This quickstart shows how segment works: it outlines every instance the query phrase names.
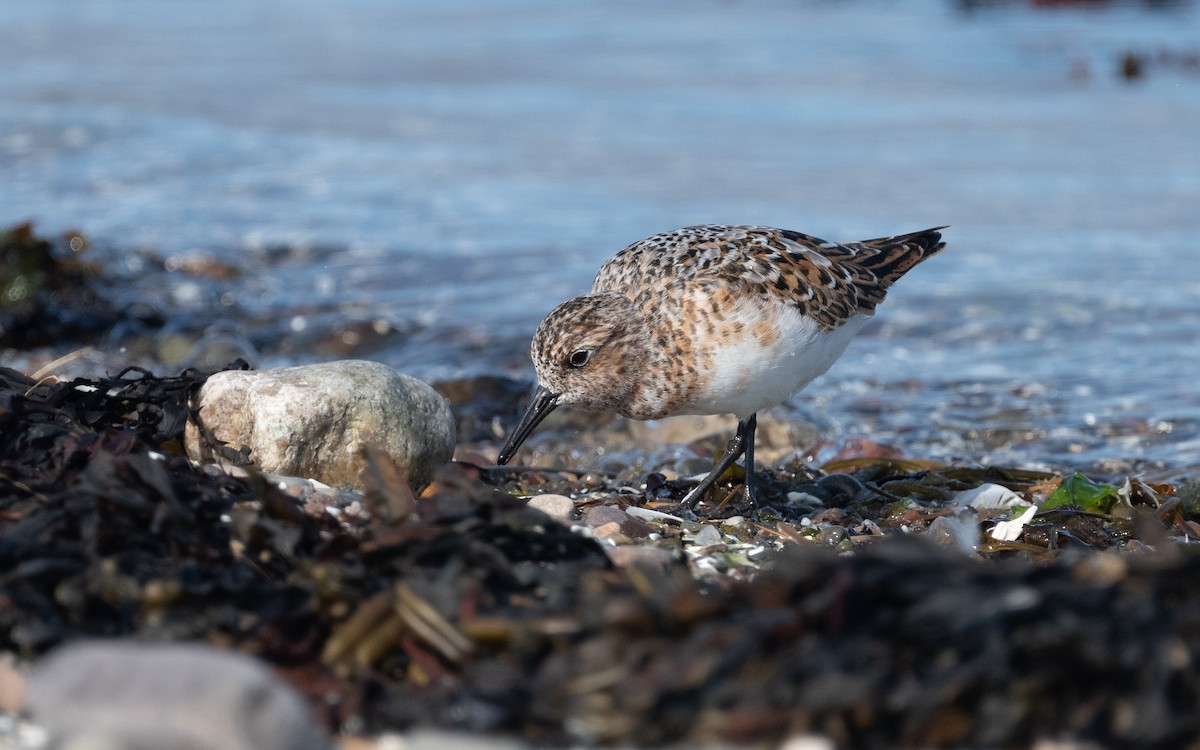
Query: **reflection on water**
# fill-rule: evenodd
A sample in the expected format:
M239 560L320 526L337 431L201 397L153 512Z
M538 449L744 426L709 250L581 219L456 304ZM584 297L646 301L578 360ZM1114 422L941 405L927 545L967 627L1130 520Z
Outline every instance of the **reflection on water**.
M596 267L625 243L692 222L764 223L849 240L949 223L950 250L905 279L843 361L795 402L796 411L838 434L869 434L927 455L1084 465L1119 457L1186 465L1198 462L1200 270L1200 150L1195 147L1200 111L1200 21L1194 3L1032 7L1024 4L884 3L759 2L401 3L217 2L169 8L139 0L102 0L83 5L63 1L0 6L0 221L35 218L44 232L77 226L93 237L110 264L137 264L142 247L173 258L204 254L247 270L233 281L156 275L134 293L163 308L184 352L253 351L265 364L359 353L432 378L493 370L525 374L528 336L545 310L586 288ZM163 351L128 351L126 355L168 360Z

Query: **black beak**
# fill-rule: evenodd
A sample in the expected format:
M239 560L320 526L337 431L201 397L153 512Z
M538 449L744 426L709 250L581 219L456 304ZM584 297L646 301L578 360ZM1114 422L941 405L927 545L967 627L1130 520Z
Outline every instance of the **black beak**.
M539 384L524 415L500 452L496 462L500 465L507 464L511 459L520 446L544 418L558 406L558 399L560 395L551 392Z

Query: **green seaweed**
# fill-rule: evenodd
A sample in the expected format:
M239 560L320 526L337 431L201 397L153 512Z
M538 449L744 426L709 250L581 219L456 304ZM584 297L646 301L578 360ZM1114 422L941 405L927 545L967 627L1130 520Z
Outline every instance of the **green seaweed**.
M1119 499L1118 488L1112 485L1094 482L1079 471L1065 478L1042 506L1043 511L1066 506L1075 506L1089 512L1108 513Z

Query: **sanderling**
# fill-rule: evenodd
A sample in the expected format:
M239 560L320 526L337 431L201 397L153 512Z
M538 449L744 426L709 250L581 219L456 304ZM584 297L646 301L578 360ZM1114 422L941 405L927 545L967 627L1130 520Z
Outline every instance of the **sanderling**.
M590 294L568 300L550 312L537 329L530 348L539 383L531 403L499 454L498 463L505 464L546 415L563 403L591 410L613 410L625 416L645 420L677 415L732 413L740 420L734 437L713 469L682 501L690 509L741 455L746 455L745 497L754 504L753 453L757 412L787 399L829 368L883 300L889 287L916 264L942 250L940 227L914 233L847 244L832 243L798 232L765 227L707 225L689 227L647 238L625 248L600 268Z

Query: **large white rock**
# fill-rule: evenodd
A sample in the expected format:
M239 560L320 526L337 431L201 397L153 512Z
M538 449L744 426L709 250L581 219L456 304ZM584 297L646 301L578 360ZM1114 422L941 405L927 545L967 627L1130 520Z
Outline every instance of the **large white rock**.
M27 708L36 722L48 732L54 748L157 748L161 750L330 750L332 745L312 721L309 710L298 694L266 665L244 655L196 645L100 641L86 641L58 648L35 666L27 681Z
M213 374L200 389L199 416L214 436L234 449L249 448L252 462L266 472L311 478L336 486L361 486L360 475L366 463L365 451L369 446L391 456L416 491L428 484L437 468L451 459L455 445L454 421L448 402L429 385L374 361L349 360L262 371L226 371ZM185 439L187 455L198 462L219 459L204 443L194 425L189 423Z

